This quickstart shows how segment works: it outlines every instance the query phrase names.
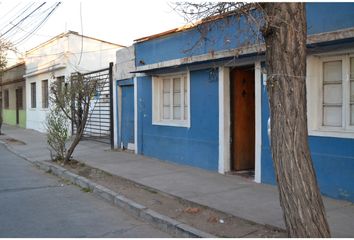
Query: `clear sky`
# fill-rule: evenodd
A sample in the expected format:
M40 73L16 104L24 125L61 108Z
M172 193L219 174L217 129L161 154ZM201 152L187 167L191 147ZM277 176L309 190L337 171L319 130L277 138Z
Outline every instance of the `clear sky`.
M30 38L24 42L16 46L19 52L23 52L30 49L63 32L70 30L79 32L81 34L128 46L132 44L134 39L168 30L185 24L184 18L174 11L170 6L171 2L160 0L129 0L131 1L121 0L64 0L42 27ZM6 25L11 26L10 20L12 15L16 14L27 3L31 3L30 1L8 0L0 0L0 33L6 32ZM53 4L57 1L47 1L46 8ZM81 4L82 22L82 27L81 29L80 6ZM27 29L18 29L18 34L25 31Z

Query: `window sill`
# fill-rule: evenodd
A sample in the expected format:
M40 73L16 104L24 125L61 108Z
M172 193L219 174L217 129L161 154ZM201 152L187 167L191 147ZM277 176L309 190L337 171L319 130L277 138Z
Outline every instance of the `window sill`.
M174 127L181 127L190 128L190 123L188 122L179 122L175 121L175 122L170 121L172 122L158 121L153 121L152 124L153 125L167 126Z
M354 139L354 129L340 130L319 129L317 130L309 130L308 133L309 136L315 136L326 137L345 138L349 138Z

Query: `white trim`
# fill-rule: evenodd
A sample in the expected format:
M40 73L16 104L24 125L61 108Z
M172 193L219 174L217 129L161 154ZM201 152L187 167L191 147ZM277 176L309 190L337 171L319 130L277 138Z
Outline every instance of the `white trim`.
M354 139L354 132L343 131L329 130L320 129L318 130L314 129L316 130L308 130L308 135L311 136L329 137L341 138L345 138Z
M118 132L119 132L117 140L117 147L119 148L123 148L122 145L122 134L121 129L122 123L122 87L118 85L118 117L118 128L119 128ZM118 79L117 81L119 81Z
M219 150L218 171L219 173L223 174L230 171L230 69L226 67L219 67L219 80L218 84L219 106Z
M313 64L318 64L318 69L317 76L315 80L317 82L313 85L318 89L318 98L314 100L315 107L319 114L314 116L307 117L316 121L316 126L308 125L312 127L308 129L309 135L316 136L336 137L341 138L354 138L354 127L350 125L350 111L348 101L345 99L349 99L350 83L349 78L350 64L349 59L354 55L348 52L346 54L342 54L327 56L318 57L318 62L313 60ZM329 61L335 61L339 59L342 63L342 122L342 126L337 127L323 126L322 122L323 114L322 115L323 107L322 105L323 101L323 63Z
M24 78L31 77L44 73L51 72L61 69L66 68L66 64L62 63L57 63L59 64L55 64L51 66L43 68L44 69L38 69L31 72L27 73L24 75L23 76Z
M170 74L165 74L156 76L152 76L152 125L170 126L177 127L185 127L190 128L191 117L190 114L190 76L189 71L185 72L182 72ZM172 105L173 101L173 84L172 77L181 77L181 86L183 86L183 78L186 77L187 83L187 91L188 113L188 118L185 120L178 120L172 119L173 113ZM171 106L170 113L170 118L172 118L168 120L162 119L161 114L161 100L163 96L161 96L162 88L162 79L167 77L171 77L170 92L170 102ZM184 101L184 89L181 89L181 101ZM181 105L181 112L184 111L183 105ZM180 115L183 117L183 114Z
M135 77L142 77L149 76L147 74L143 73L135 73Z
M133 143L128 143L127 148L128 150L135 151L135 144Z
M138 120L138 96L137 92L138 88L137 81L137 77L134 77L134 142L135 146L134 151L135 149L135 154L138 154Z
M260 183L261 183L261 156L262 138L261 131L262 133L262 129L261 108L261 88L262 90L261 84L262 86L261 77L261 65L260 61L256 61L258 62L255 62L255 178L255 182Z
M118 138L117 129L119 132L119 119L116 118L119 118L117 110L118 105L117 100L118 90L117 85L117 81L119 80L114 80L116 81L113 81L113 116L113 126L114 144L114 148L118 148Z

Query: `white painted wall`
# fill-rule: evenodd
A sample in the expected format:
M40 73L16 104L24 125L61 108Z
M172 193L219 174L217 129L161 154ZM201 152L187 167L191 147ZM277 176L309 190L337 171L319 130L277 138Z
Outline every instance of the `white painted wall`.
M49 108L42 108L42 80L48 80L48 87L56 79L52 77L52 72L47 72L40 74L36 75L26 78L26 106L27 104L26 113L27 117L26 122L26 128L33 129L42 132L46 132L45 123L46 117L49 111ZM31 83L36 82L36 108L31 108ZM61 76L65 75L65 69L63 68L55 71L55 76Z
M121 49L116 52L116 80L120 80L125 79L132 78L136 75L132 72L136 70L135 69L135 61L134 50L134 46L129 46L131 47L123 48Z
M109 67L109 62L115 62L116 58L116 51L121 48L116 45L90 38L81 37L80 35L70 34L68 37L68 52L67 65L74 71L78 71L82 73L89 72Z
M71 32L59 35L50 40L27 52L25 57L26 67L26 75L25 73L26 83L27 128L34 129L45 133L45 119L49 109L42 109L42 92L41 81L49 79L48 85L50 85L56 77L64 76L67 80L72 73L78 71L83 73L97 70L109 67L109 62L114 62L117 49L121 48L120 46L99 40L81 36ZM31 82L36 82L36 94L37 104L36 108L31 108Z

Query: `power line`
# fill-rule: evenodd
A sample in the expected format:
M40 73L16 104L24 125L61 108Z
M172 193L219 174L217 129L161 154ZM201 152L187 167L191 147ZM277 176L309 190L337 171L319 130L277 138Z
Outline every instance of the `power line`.
M29 38L33 36L33 35L47 20L50 16L57 8L61 3L62 2L58 2L53 8L46 16L37 26L33 31L28 34L23 38L17 42L13 44L15 45L15 46L24 41L29 39Z
M34 35L42 37L51 38L54 36L52 35L37 34L32 34ZM25 33L30 33L30 31L23 29L25 26L23 27L17 26L18 30L19 30ZM14 33L12 36L11 34L11 36L6 39L8 39L15 35Z
M7 20L5 18L4 24L5 22L9 22L9 23L5 23L7 24L3 26L0 31L4 30L9 24L13 22L22 15L26 13L29 8L35 4L36 3L30 3L26 5L19 11L18 11L16 15L14 15Z
M31 16L32 20L27 21L22 23L20 28L20 25L17 25L15 30L11 32L13 33L9 35L8 34L7 39L11 39L14 36L18 35L19 30L20 30L24 32L28 32L32 31L27 28L30 28L37 25L35 24L40 21L37 20L41 20L43 19L42 16L51 9L54 7L52 6L48 7L50 8L45 9L45 10L40 12L38 11ZM27 29L27 31L26 31L22 29ZM14 25L13 23L12 25Z
M45 2L43 3L34 10L29 14L25 17L21 19L18 23L11 27L11 28L1 35L0 36L1 37L2 37L13 29L22 22L30 16L44 5L47 3Z
M6 19L4 18L8 15L22 3L20 2L16 5L14 5L16 6L11 9L6 13L2 16L2 19Z
M78 59L78 64L76 65L80 65L82 57L83 47L83 42L84 44L83 37L83 28L82 13L82 4L80 1L80 14L81 30L81 50L79 60Z

